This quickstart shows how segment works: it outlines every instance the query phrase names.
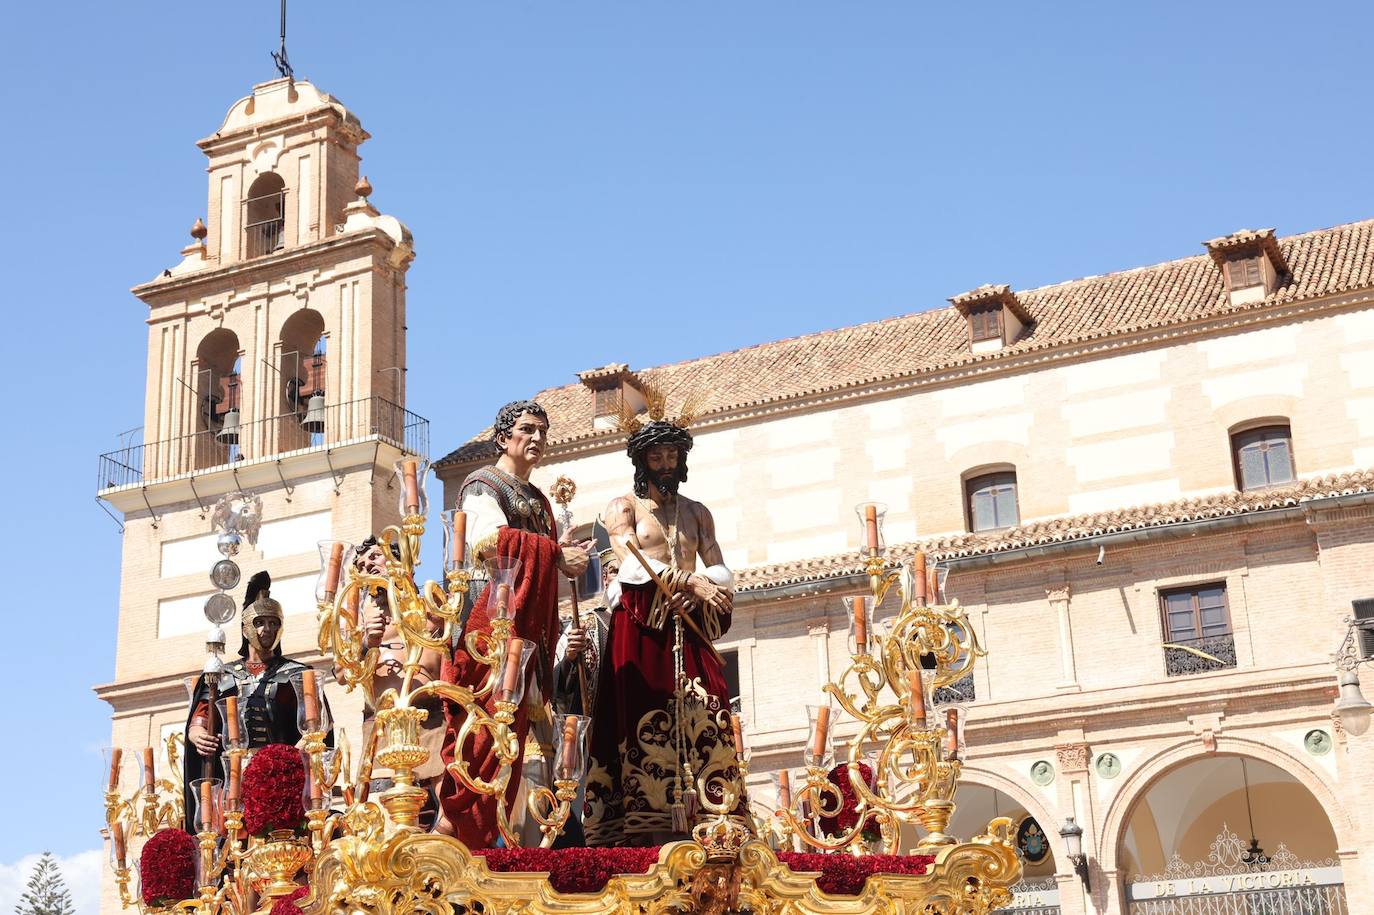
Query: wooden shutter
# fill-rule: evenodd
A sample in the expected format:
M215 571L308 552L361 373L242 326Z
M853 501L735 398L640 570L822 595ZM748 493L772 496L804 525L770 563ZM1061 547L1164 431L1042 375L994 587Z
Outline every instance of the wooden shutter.
M595 390L595 415L599 417L606 416L614 416L619 413L621 401L621 389L619 385Z
M1357 630L1357 650L1361 659L1374 658L1374 628ZM1374 598L1356 600L1351 603L1356 622L1367 620L1374 620Z
M1228 261L1228 268L1232 290L1258 285L1262 282L1262 274L1259 257L1250 257Z
M989 339L1000 339L1002 335L1000 306L992 306L969 312L971 338L974 342Z

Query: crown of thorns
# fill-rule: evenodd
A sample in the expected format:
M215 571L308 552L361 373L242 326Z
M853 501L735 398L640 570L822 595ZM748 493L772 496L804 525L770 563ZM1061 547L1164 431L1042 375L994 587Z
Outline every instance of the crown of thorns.
M698 392L694 392L685 399L676 417L667 417L667 393L651 382L643 382L639 387L646 405L642 411L634 409L622 398L619 417L619 431L630 434L630 448L631 452L657 444L675 444L680 447L691 448L692 437L687 429L699 415L701 398ZM678 438L672 441L660 440L671 435L670 429L676 430ZM646 433L654 429L652 440L640 438L642 433ZM637 440L647 442L639 447L635 444Z
M655 420L642 426L629 437L626 450L632 460L645 453L649 448L660 445L667 445L677 448L683 453L690 451L693 445L693 437L688 430L668 420Z

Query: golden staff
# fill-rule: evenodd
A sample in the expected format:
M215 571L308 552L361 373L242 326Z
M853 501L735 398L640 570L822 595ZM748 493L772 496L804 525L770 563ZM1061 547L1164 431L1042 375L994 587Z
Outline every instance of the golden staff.
M566 476L558 476L550 490L554 499L563 509L564 535L570 535L572 528L572 515L569 505L576 492L576 485L572 479ZM585 649L578 659L576 668L580 693L580 704L584 715L589 714L586 666L587 657ZM572 609L572 628L580 633L583 629L580 618L578 581L575 577L570 577Z

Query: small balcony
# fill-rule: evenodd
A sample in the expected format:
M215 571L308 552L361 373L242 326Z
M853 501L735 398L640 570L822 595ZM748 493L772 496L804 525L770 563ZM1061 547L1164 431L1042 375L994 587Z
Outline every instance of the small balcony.
M1170 677L1187 676L1237 667L1237 660L1234 637L1230 633L1202 638L1169 642L1163 646L1166 674Z
M949 704L964 705L974 702L976 698L976 691L972 672L954 683L936 689L933 694L933 703L937 705Z
M386 443L406 453L428 455L429 421L381 397L372 397L355 401L325 405L314 411L290 413L238 424L236 433L226 425L163 441L134 445L99 456L98 490L102 495L113 491L145 487L156 482L278 460L289 455L331 451L345 446L371 442Z

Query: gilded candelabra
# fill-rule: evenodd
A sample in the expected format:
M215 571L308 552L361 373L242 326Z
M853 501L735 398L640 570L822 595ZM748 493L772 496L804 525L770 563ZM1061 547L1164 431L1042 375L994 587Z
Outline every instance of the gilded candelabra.
M456 740L457 753L447 769L465 788L489 796L504 796L520 747L513 725L523 694L526 669L534 647L514 637L509 601L520 565L517 560L489 559L480 565L489 589L490 629L462 629L479 558L467 542L465 512L443 512L445 585L430 581L418 586L415 573L426 526L425 461L409 457L396 464L403 521L384 530L379 538L386 569L379 576L358 571L344 561L353 551L352 545L334 540L320 544L323 570L317 590L320 651L334 655L338 681L349 690L361 687L376 710L377 732L375 753L362 763L360 774L370 774L371 760L393 771L393 785L379 799L396 828L416 831L426 792L414 783L414 769L426 761L430 752L419 743L419 729L428 712L416 703L434 696L455 704L463 713ZM367 646L358 611L364 595L383 591L404 648L400 686L375 695L373 682L380 652ZM476 686L435 681L413 685L424 651L448 652L457 632L468 655L485 669ZM539 787L527 796L527 812L540 826L546 848L556 839L570 815L577 779L555 779L555 790ZM494 776L486 780L473 772L463 750L485 731L500 765ZM521 844L503 803L497 803L498 827L508 847ZM361 777L354 793L361 797L366 779Z
M858 507L867 546L865 562L872 597L854 597L851 604L852 661L840 677L824 686L824 693L860 727L849 743L844 775L853 794L855 823L835 836L823 836L820 821L840 814L845 796L830 778L835 728L829 703L811 709L811 738L804 756L806 779L795 795L781 790L775 817L777 842L788 848L797 840L812 850L866 852L865 831L873 823L880 829L882 847L890 854L898 850L901 823L919 822L926 832L918 847L925 850L956 843L945 831L955 808L954 797L961 769L960 754L963 710L951 707L938 719L933 708L935 692L969 675L977 659L985 654L963 608L957 602L929 604L927 594L940 588L930 585L923 553L912 564L891 568L883 555L882 506L870 503ZM900 587L901 607L885 633L877 631L870 614L895 584ZM860 765L869 766L872 775L865 778Z
M511 563L487 562L481 576L466 543L464 514L445 513L444 584L415 584L420 542L425 529L424 461L405 459L397 467L403 520L380 535L385 567L377 575L354 568L352 546L335 542L322 543L323 569L318 587L320 648L335 659L338 681L348 689L363 688L376 712L376 732L350 768L347 741L340 733L338 751L325 746L330 724L314 678L300 682L302 749L307 753L307 836L285 831L247 838L235 780L247 753L240 740L227 748L226 767L232 790L214 782L193 784L198 880L194 895L166 907L204 915L258 914L298 887L296 874L306 870L310 892L296 904L310 913L349 912L365 915L446 915L475 912L660 913L751 911L766 915L879 911L985 915L1011 899L1007 888L1020 873L1006 818L993 821L985 834L961 844L946 836L959 770L959 718L927 721L932 692L965 676L982 652L958 604L927 606L913 569L888 570L878 549L870 550L867 566L875 599L900 583L902 609L885 633L876 633L864 600L855 619L855 651L850 667L824 693L861 726L849 747L847 768L857 799L858 826L835 838L821 836L815 821L839 811L840 793L826 778L834 744L828 704L814 714L820 736L811 740L805 784L766 823L787 842L830 851L857 852L865 820L878 822L886 849L895 851L900 823L919 821L928 832L919 850L934 856L925 875L875 874L856 897L836 897L819 891L815 874L791 871L760 836L764 822L735 813L749 765L737 719L721 715L715 726L736 730L738 781L726 767L699 773L696 783L700 807L713 815L695 828L692 841L667 844L648 873L616 875L599 891L577 894L555 892L543 873L498 873L457 839L422 831L417 823L425 792L415 784L414 769L429 758L419 734L427 713L416 700L437 696L463 709L452 777L475 792L502 797L519 749L513 727L531 647L516 638L505 605L516 577ZM129 888L128 840L183 822L183 801L179 781L151 777L125 798L116 758L106 796L107 821L122 899L148 909ZM570 715L559 718L553 789L532 790L526 809L549 846L564 828L584 770L588 718ZM402 644L399 686L373 695L380 651L368 647L360 614L364 594L384 591ZM484 671L477 685L413 684L424 650L447 651L457 639ZM464 610L478 577L486 578L492 610L490 629L463 630ZM491 739L500 766L488 780L470 770L462 748L482 732ZM373 762L394 772L394 786L375 799L367 796ZM875 745L873 785L858 776L860 752ZM170 772L178 771L179 734L166 745ZM519 842L499 802L501 832L510 846ZM343 812L330 810L336 785L343 795Z

